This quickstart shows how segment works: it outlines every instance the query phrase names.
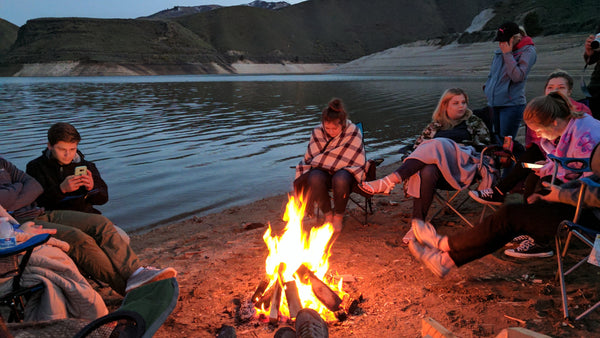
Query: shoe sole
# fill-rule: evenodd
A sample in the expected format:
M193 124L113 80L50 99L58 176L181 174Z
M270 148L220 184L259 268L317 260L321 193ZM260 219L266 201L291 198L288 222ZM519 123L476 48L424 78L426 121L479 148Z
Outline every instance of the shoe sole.
M475 193L473 191L469 191L469 196L476 201L481 204L485 204L497 206L500 206L504 203L500 202L488 201L481 198Z
M125 290L126 293L131 291L142 286L155 282L165 279L176 277L177 273L176 269L170 268L165 268L163 272L159 274L158 274L153 278L150 280L140 284L131 286Z
M519 258L544 258L551 257L554 255L553 251L538 253L518 253L511 249L509 249L504 251L505 255L512 257Z

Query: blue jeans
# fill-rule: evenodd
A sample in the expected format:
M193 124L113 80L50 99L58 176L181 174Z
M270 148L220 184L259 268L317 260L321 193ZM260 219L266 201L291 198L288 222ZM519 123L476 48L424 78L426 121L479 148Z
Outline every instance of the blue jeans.
M493 124L494 129L493 133L499 136L501 142L505 136L512 136L513 139L515 139L523 117L523 112L525 108L525 105L516 105L514 106L497 106L493 107L494 114L493 119L494 119Z

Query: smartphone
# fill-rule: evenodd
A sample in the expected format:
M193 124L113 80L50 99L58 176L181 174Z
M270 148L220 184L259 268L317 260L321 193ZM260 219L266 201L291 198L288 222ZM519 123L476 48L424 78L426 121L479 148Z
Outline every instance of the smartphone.
M533 169L538 169L544 166L543 165L543 164L532 163L528 163L524 162L522 163L523 167Z
M74 175L77 176L83 175L87 175L87 167L85 166L79 166L75 168L75 170Z

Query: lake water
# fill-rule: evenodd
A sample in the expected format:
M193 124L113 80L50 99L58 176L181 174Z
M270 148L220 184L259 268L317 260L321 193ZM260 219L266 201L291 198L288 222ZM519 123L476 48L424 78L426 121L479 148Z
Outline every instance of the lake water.
M367 157L384 157L386 165L398 159L397 152L404 141L417 135L428 122L442 92L448 87L463 87L470 95L473 109L486 105L481 87L485 79L345 76L341 75L262 75L258 76L204 75L198 76L37 78L0 78L0 155L24 170L28 161L40 155L47 143L46 132L53 123L61 121L72 123L83 137L79 147L87 159L95 162L109 187L110 202L98 208L114 222L129 231L157 226L195 215L200 215L290 191L294 173L292 167L302 158L312 129L319 124L321 111L333 96L344 100L352 121L363 121ZM543 80L530 79L528 83L528 99L542 93Z

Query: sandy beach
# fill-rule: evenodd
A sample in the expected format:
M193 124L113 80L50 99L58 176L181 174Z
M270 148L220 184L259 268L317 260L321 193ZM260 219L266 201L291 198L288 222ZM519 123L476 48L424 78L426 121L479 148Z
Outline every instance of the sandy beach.
M366 225L350 216L361 216L361 212L350 204L344 223L343 232L333 247L330 262L330 273L344 277L344 290L362 300L355 312L344 321L333 321L328 324L331 337L421 337L422 319L431 317L459 337L496 337L504 328L521 327L551 336L570 337L588 337L600 334L600 310L575 323L563 320L559 285L555 279L556 257L527 260L519 260L505 256L501 250L453 271L444 279L438 278L414 259L400 239L409 228L412 203L398 187L390 196L375 196L374 201L375 211ZM282 215L289 196L282 194L201 217L195 216L143 234L132 234L131 243L144 264L177 268L180 294L176 308L157 333L156 337L213 337L223 325L235 326L238 337L272 337L277 327L240 317L240 305L249 300L264 275L264 266L268 251L262 239L268 225L283 227ZM495 44L490 42L464 45L435 46L419 43L394 48L329 70L335 73L365 74L465 76L486 76ZM538 52L538 60L531 76L544 76L557 67L570 71L577 79L583 70L582 51L585 36L570 35L534 38ZM568 289L572 311L577 314L599 299L597 283L599 270L586 265ZM466 228L455 215L443 214L432 221L440 233L452 233ZM469 199L463 207L469 219L477 220L483 207ZM102 293L110 310L117 308L122 298L105 288ZM378 176L383 176L396 168L398 163L385 163L378 170ZM239 65L236 70L250 73L252 69L266 71L265 66ZM430 213L440 208L435 203ZM520 202L518 195L511 202Z

